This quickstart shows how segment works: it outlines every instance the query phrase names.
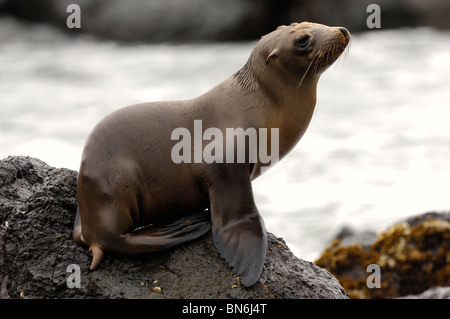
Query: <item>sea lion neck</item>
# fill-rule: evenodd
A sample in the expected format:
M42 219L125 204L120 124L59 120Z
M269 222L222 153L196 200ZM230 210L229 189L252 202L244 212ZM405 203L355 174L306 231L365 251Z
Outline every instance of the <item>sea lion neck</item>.
M254 50L245 65L229 79L234 87L239 89L239 94L243 97L241 101L246 101L241 107L246 113L247 121L253 123L257 128L278 129L280 134L279 149L280 158L284 157L296 144L304 134L312 118L316 102L316 89L319 75L312 74L305 77L301 86L297 86L303 74L294 74L287 69L283 68L268 67L257 50ZM259 119L254 123L253 119Z
M245 65L232 76L236 81L241 90L243 95L247 95L256 92L259 88L259 84L257 79L254 74L253 69L252 53Z
M294 74L288 70L279 68L275 69L266 67L264 60L264 54L261 54L255 47L245 65L232 76L231 80L236 82L236 86L240 88L241 94L245 96L253 94L258 96L261 106L282 108L283 107L294 107L300 99L305 99L305 94L311 95L311 102L315 104L316 87L319 76L314 74L311 75L307 74L301 86L298 85L301 80L302 75ZM264 96L266 101L261 101Z

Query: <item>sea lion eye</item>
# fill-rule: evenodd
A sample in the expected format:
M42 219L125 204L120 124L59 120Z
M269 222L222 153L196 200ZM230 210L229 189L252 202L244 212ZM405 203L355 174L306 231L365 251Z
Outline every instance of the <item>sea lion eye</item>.
M298 47L302 49L306 48L307 45L309 41L310 36L308 35L304 35L306 36L303 36L296 40L296 43Z

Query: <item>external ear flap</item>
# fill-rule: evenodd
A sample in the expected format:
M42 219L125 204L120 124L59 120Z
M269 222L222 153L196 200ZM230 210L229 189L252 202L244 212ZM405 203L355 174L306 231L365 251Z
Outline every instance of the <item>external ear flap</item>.
M273 50L269 55L266 60L266 63L264 64L268 65L271 59L276 57L278 53L278 49L277 48Z

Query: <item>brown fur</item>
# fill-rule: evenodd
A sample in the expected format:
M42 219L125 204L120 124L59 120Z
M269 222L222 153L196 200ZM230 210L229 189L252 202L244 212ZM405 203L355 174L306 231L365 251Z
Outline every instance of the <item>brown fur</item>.
M92 270L98 266L104 253L127 255L147 254L197 238L212 228L215 244L219 252L241 278L245 286L253 285L260 277L266 251L266 231L253 199L251 180L260 175L262 163L188 163L175 164L170 157L171 149L176 142L171 140L171 132L178 127L186 127L192 134L194 119L202 120L203 128L214 127L224 132L229 128L279 128L279 153L281 159L293 148L305 132L311 119L316 101L316 87L320 74L340 56L351 37L339 29L311 23L301 23L281 27L265 36L258 42L244 67L233 75L204 94L191 100L147 103L125 107L109 115L96 126L89 137L84 148L78 180L79 217L75 224L73 237L76 241L89 247L93 255ZM306 47L300 49L296 41L305 36L309 37Z

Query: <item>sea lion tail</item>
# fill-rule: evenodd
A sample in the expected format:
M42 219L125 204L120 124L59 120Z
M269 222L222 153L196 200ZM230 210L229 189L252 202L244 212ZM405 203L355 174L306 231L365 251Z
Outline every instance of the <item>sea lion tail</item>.
M99 246L98 244L91 244L90 249L89 247L89 252L91 252L93 257L92 256L92 260L90 268L91 270L95 270L97 268L101 261L103 257L103 252Z

